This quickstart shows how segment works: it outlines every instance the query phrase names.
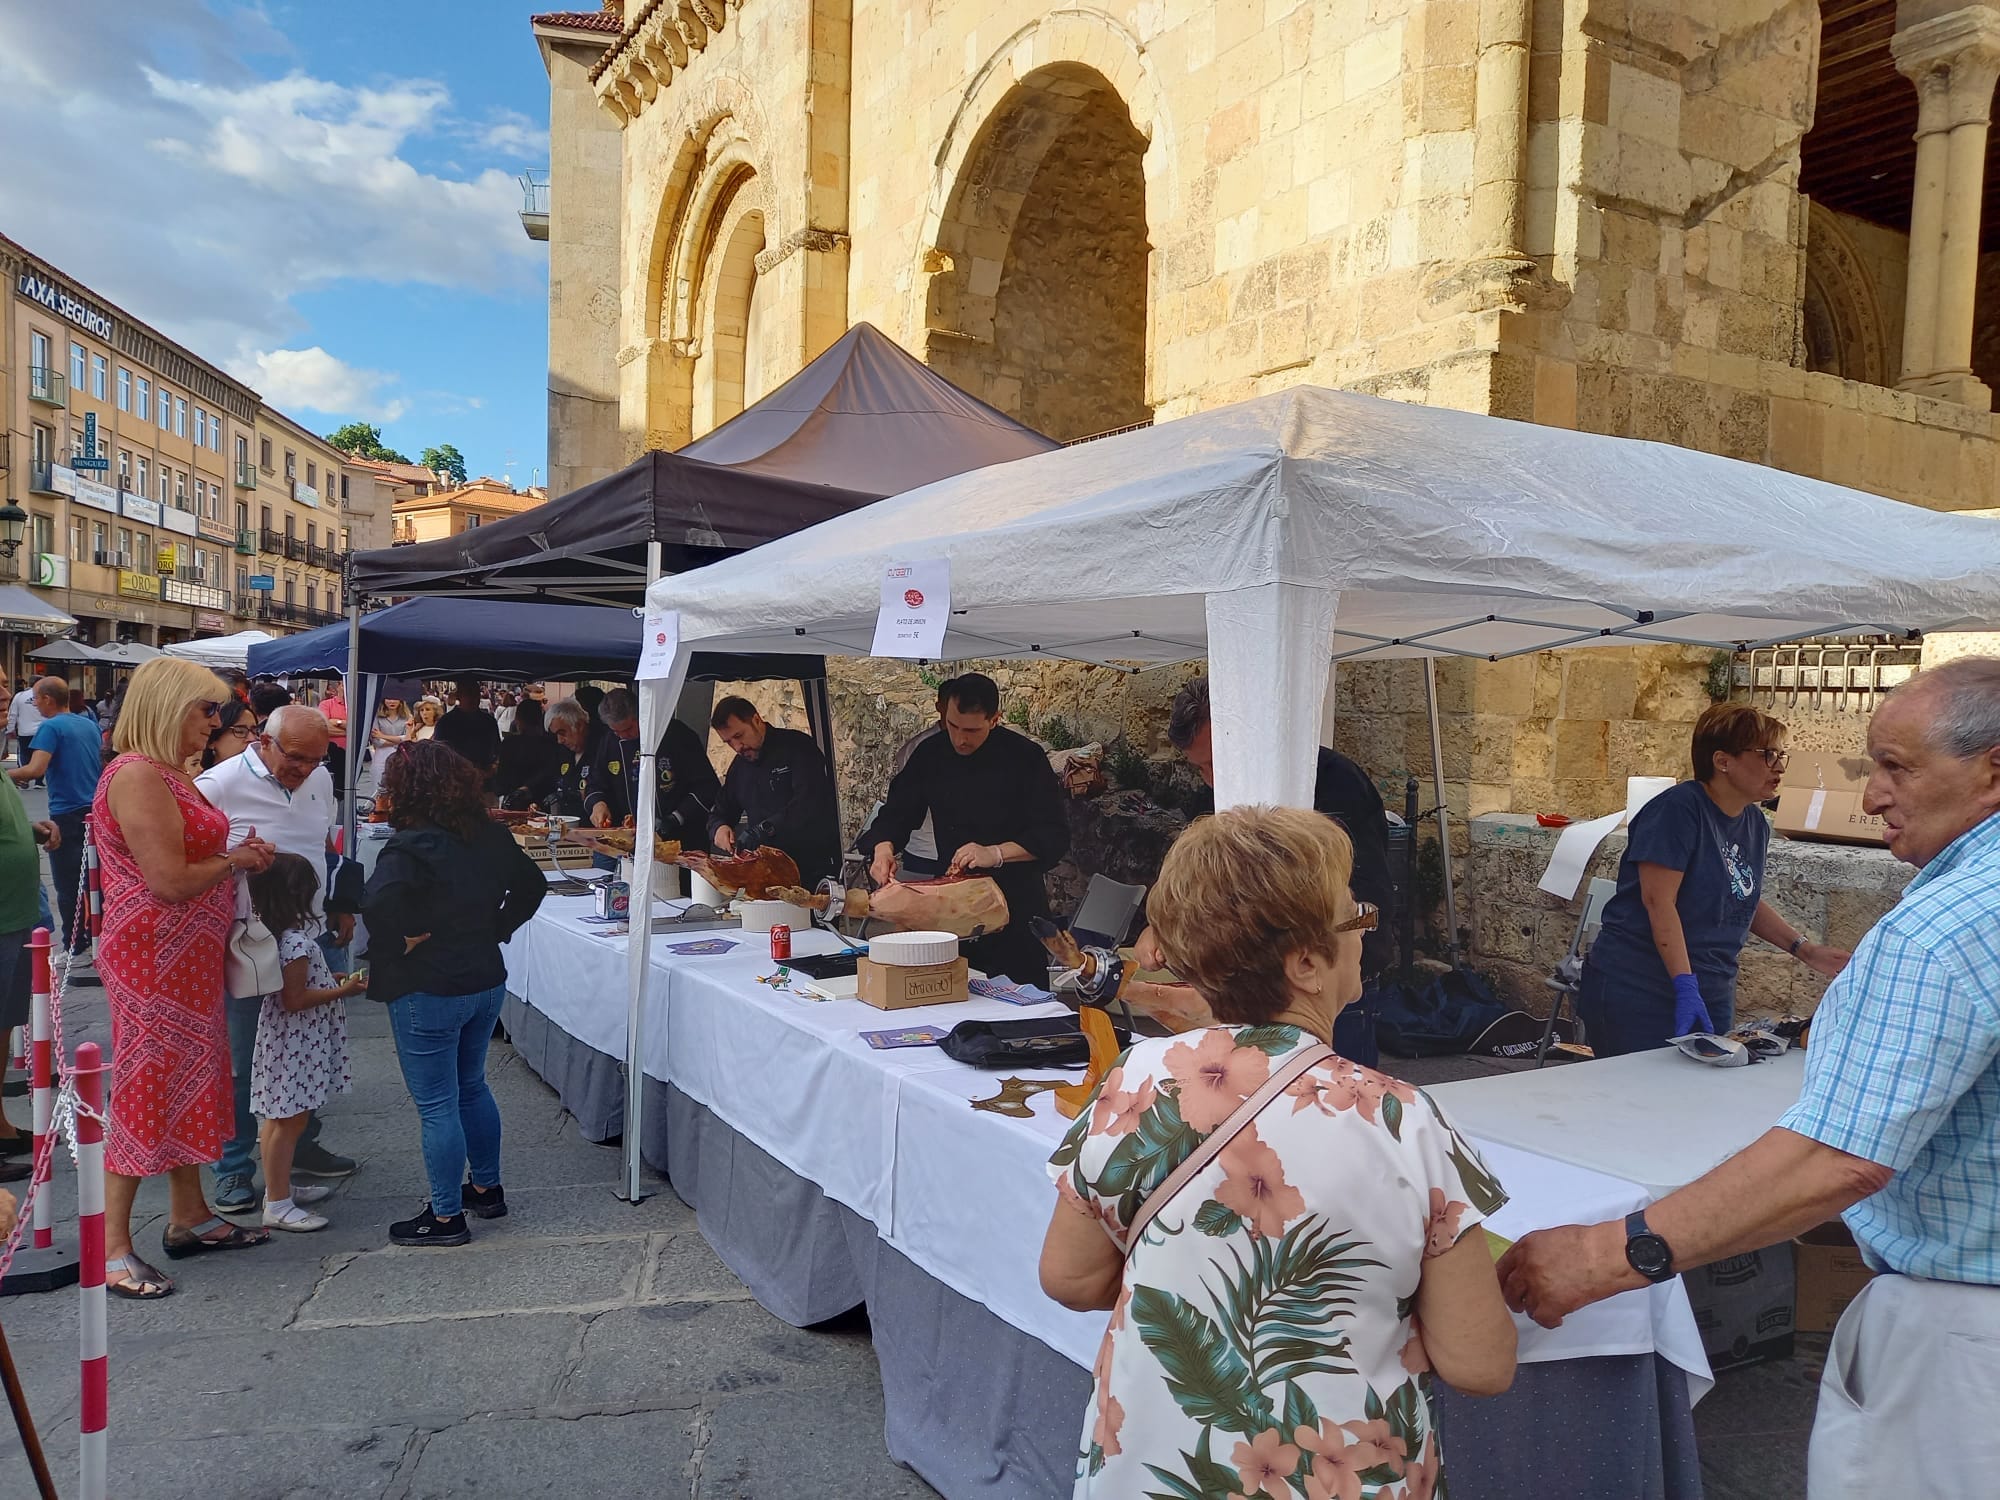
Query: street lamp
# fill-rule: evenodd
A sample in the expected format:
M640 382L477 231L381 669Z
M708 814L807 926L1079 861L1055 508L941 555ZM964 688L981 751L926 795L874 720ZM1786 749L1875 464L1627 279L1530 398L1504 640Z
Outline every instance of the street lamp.
M28 516L24 509L11 502L0 508L0 557L13 558L23 541Z

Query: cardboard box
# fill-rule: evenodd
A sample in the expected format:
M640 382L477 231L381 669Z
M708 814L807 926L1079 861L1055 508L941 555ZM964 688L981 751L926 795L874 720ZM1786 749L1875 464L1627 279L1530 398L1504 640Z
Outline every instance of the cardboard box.
M1795 753L1783 774L1774 825L1778 833L1796 840L1887 846L1882 819L1863 812L1862 801L1872 764L1868 757Z
M970 1000L968 960L961 957L949 963L919 966L901 966L871 963L865 955L857 961L857 997L882 1010L895 1010Z
M1849 1230L1837 1218L1806 1232L1793 1241L1796 1270L1795 1326L1800 1332L1831 1332L1849 1304L1875 1274L1866 1264Z
M1711 1368L1716 1372L1789 1356L1793 1351L1795 1285L1792 1246L1787 1243L1691 1269L1682 1275Z

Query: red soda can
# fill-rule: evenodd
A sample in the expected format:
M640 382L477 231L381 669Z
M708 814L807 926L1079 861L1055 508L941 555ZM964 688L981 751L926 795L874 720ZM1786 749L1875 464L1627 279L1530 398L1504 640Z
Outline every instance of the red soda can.
M791 929L788 925L775 924L769 929L770 951L771 959L775 962L786 962L792 957Z

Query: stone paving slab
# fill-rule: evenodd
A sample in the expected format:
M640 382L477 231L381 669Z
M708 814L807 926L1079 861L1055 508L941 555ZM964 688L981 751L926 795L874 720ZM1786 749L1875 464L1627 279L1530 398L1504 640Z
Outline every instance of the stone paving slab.
M639 1391L653 1404L678 1404L708 1397L776 1387L797 1391L833 1392L836 1406L847 1402L855 1390L880 1387L872 1346L865 1331L794 1330L749 1301L729 1301L634 1307L607 1312L592 1318L581 1342L580 1355L564 1373L555 1401L577 1410L627 1406Z
M746 1497L814 1496L866 1497L870 1500L915 1500L935 1493L920 1477L906 1469L883 1470L883 1415L879 1392L863 1389L842 1403L808 1404L783 1391L749 1393L705 1412L695 1495L700 1500L742 1500Z
M463 1254L436 1248L387 1248L334 1258L289 1327L296 1329L566 1309L604 1308L632 1302L652 1261L644 1240L617 1239L597 1241L556 1240L495 1242Z
M479 1492L515 1500L575 1500L580 1497L687 1495L695 1445L695 1409L576 1417L475 1418L425 1438L406 1491L407 1500L444 1500ZM587 1454L587 1484L579 1481L579 1457Z

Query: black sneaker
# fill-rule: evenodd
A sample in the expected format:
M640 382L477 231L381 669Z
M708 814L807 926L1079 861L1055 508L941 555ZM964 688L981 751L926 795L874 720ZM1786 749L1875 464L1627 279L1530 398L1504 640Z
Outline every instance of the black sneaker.
M507 1216L508 1210L504 1195L504 1188L499 1185L489 1188L480 1188L468 1180L462 1190L464 1209L479 1218L489 1220Z
M295 1147L292 1171L298 1175L321 1179L341 1179L351 1176L357 1169L356 1160L332 1153L316 1141L302 1141Z
M464 1212L449 1218L439 1218L427 1202L415 1218L391 1223L389 1231L392 1244L400 1246L460 1246L469 1243L471 1237Z

